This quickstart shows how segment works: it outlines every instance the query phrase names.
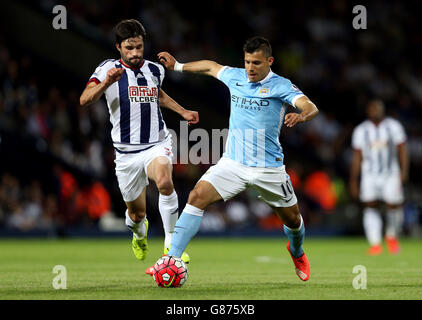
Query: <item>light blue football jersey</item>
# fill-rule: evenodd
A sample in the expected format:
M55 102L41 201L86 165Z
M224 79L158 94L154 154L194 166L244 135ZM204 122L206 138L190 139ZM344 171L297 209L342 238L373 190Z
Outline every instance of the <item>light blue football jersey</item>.
M252 167L281 167L284 162L283 150L279 141L281 130L288 105L295 106L295 101L304 95L291 81L274 73L270 70L269 74L262 80L258 82L249 82L245 69L241 68L234 68L225 66L219 71L217 78L225 84L230 90L231 107L229 125L229 131L223 156L239 162L244 165Z

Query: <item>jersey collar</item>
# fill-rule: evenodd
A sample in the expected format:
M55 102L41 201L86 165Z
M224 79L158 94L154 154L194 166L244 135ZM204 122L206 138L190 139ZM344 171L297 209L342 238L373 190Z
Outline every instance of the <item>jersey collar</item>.
M254 83L261 84L262 84L269 80L274 74L271 69L270 70L266 77L263 79L257 82ZM252 83L249 79L247 76L247 81L248 83Z
M123 61L121 58L120 60L119 60L121 64L127 68L130 68L132 70L137 70L141 69L145 61L144 58L141 63L141 64L138 68L134 68L128 65L124 62Z

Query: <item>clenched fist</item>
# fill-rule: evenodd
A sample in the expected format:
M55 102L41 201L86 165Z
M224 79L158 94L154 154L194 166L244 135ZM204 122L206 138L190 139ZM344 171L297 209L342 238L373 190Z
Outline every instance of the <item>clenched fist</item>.
M199 122L199 116L198 112L189 110L184 110L181 115L184 119L188 121L188 125L195 124Z
M117 81L121 78L124 71L125 71L124 68L111 68L107 73L107 75L105 81L108 85L110 85Z

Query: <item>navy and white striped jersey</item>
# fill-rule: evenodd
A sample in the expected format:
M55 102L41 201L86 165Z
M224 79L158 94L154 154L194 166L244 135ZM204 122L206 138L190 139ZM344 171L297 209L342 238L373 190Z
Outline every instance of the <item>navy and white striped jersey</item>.
M352 148L362 151L362 159L361 170L362 174L377 174L382 175L400 171L400 168L398 158L397 146L405 142L406 142L407 137L404 129L400 122L390 117L387 117L376 126L372 121L367 120L363 122L354 129L352 137Z
M109 70L113 68L124 68L125 71L120 79L108 87L105 94L110 115L110 119L112 126L111 136L115 148L124 152L132 152L146 149L165 139L169 133L163 119L159 105L159 93L164 77L164 68L159 64L144 59L141 67L135 69L127 65L121 60L110 59L104 61L98 66L88 82L92 81L99 83L105 80Z

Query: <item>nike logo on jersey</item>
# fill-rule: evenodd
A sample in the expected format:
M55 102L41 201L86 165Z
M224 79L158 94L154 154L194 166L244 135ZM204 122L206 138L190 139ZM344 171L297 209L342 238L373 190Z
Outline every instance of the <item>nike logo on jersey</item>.
M241 83L240 85L237 81L236 86L243 86Z

